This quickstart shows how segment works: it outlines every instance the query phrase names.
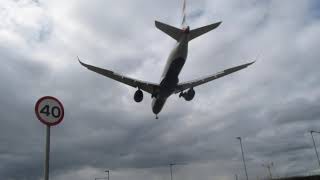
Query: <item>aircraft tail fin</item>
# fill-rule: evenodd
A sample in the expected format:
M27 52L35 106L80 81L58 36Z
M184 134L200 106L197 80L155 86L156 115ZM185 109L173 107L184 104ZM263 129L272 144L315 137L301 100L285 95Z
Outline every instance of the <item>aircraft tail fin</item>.
M190 41L210 31L218 27L222 22L218 22L216 23L202 27L195 29L190 31L189 37L189 41Z
M177 28L163 23L158 21L155 21L155 25L158 29L162 31L177 41L179 41L180 38L183 33L183 31L182 30Z

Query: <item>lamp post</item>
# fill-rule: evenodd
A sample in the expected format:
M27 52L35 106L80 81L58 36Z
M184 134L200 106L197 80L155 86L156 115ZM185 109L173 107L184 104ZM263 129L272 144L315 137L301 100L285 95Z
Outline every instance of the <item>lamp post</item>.
M237 137L237 138L240 142L241 149L243 162L244 166L245 173L246 175L246 179L248 180L248 177L246 165L244 155L242 143L242 141L241 137Z
M106 170L105 172L107 172L107 180L110 180L110 170Z
M171 180L173 180L173 166L178 165L186 165L186 163L177 163L179 164L175 163L171 163L170 165L169 163L170 169Z
M107 177L105 178L95 178L95 180L109 180L109 176L110 170L105 170L106 173L107 171Z
M270 179L272 179L271 167L273 166L273 162L270 164L262 164L262 166L267 168L269 173Z
M169 163L170 169L171 180L173 180L173 176L172 167L175 165L177 165L172 163L170 165Z
M320 162L319 157L316 146L315 141L313 135L313 133L319 133L320 135L320 132L315 131L311 130L310 132L313 142L314 147L318 162L320 168Z

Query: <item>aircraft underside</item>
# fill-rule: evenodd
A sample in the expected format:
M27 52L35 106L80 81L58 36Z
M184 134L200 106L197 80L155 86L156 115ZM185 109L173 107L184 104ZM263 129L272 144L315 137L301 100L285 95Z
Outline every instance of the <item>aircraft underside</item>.
M152 105L152 109L153 113L157 115L162 109L168 97L174 93L179 81L178 77L185 63L186 59L184 57L180 57L171 61L170 59L168 60L169 64L167 64L167 68L168 67L164 73L164 77L160 83L160 91L153 98ZM187 49L183 50L187 52Z
M201 78L186 82L180 83L178 77L186 61L187 56L188 52L188 43L192 40L218 27L222 23L220 22L216 23L206 26L191 30L187 26L181 29L156 21L155 23L156 27L177 41L176 45L170 54L163 73L161 80L159 84L150 82L143 81L125 76L106 69L104 69L87 64L81 62L78 57L80 64L84 66L90 70L107 77L125 84L138 89L134 95L134 100L137 102L141 102L143 99L143 91L151 94L152 99L152 110L154 114L158 115L161 111L168 97L174 94L178 94L179 92L179 97L183 97L186 101L190 101L194 98L195 94L194 87L204 84L211 81L225 76L245 68L254 63L254 62L247 63L239 66L233 67L211 75Z

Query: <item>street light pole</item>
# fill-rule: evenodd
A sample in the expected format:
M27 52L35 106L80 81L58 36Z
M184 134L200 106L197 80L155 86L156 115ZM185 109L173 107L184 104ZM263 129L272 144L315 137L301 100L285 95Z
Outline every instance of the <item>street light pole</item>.
M320 132L313 131L311 130L310 132L313 142L314 147L318 162L320 168L320 162L319 157L316 146L315 141L313 135L313 133L320 133Z
M271 167L273 166L273 162L270 164L262 164L262 166L267 168L269 173L270 179L272 179Z
M248 175L245 161L244 154L243 150L242 141L241 137L237 137L238 140L239 138L241 149L242 155L244 167L246 176L246 179L248 180Z
M270 179L272 179L271 166L267 166L270 177Z
M107 170L104 172L107 172L107 180L110 180L110 175L109 177L110 171L111 170Z
M171 163L170 165L169 163L170 169L171 180L173 180L173 166L178 165L186 165L186 163L177 163L179 164L175 163Z
M173 180L172 166L177 165L172 163L168 165L170 165L170 170L171 180Z

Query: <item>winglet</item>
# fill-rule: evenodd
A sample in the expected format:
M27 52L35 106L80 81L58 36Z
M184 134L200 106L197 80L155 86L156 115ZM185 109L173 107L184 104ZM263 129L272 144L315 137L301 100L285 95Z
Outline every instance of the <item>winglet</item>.
M81 60L80 59L78 55L77 58L80 64L82 64Z
M87 64L83 63L77 55L77 58L80 64L83 66L87 67Z
M257 61L253 61L239 66L236 68L239 68L239 70L245 68L246 68L251 65L255 63Z
M249 63L247 63L247 66L254 64L256 61L256 60Z

